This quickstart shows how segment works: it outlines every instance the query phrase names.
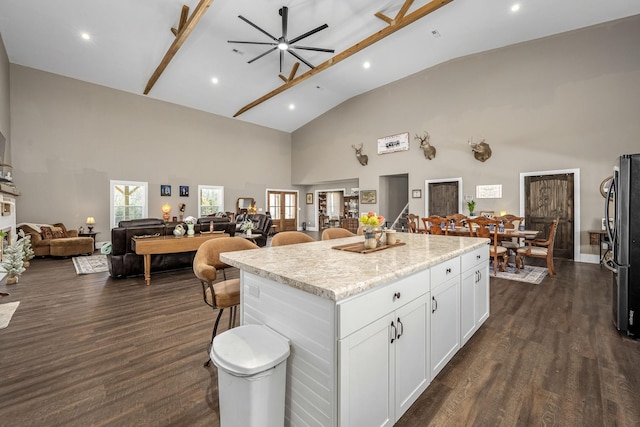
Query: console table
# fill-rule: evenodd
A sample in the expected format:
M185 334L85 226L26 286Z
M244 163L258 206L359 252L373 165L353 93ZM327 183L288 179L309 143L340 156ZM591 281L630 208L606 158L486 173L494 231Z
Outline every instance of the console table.
M191 237L187 236L175 237L177 236L164 236L145 238L136 237L132 238L132 246L134 251L138 254L144 256L144 276L147 285L150 285L151 279L151 254L163 254L196 251L202 243L212 238L229 237L228 233L212 233L204 234L200 233Z
M606 230L589 230L590 242L591 245L599 245L599 249L600 263L602 265L608 255L610 255L610 251L611 251L609 239ZM605 246L603 253L603 245Z

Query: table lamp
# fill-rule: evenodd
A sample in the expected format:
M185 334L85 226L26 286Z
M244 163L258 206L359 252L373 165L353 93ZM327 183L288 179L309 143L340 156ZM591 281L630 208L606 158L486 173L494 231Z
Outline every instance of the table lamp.
M95 223L95 221L94 217L87 217L86 222L86 223L88 226L89 233L92 233L93 227Z
M163 214L163 218L165 222L168 222L170 218L171 206L168 204L164 204L161 209L162 209Z

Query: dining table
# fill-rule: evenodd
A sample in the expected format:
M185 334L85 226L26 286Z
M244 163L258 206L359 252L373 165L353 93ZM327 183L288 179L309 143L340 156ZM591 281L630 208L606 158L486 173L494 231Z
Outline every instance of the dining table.
M525 230L521 231L517 229L505 229L502 231L497 231L498 235L498 239L508 239L515 238L529 240L533 240L540 234L540 230ZM452 228L448 227L446 234L454 236L470 236L469 227L458 227ZM495 230L491 231L492 237L496 230Z

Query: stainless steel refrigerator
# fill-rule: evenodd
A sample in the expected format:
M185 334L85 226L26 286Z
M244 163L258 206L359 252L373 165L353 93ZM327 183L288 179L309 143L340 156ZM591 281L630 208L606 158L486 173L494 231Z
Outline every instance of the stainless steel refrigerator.
M613 272L613 320L617 329L635 338L640 338L640 154L620 156L615 165L613 178L609 187L605 207L605 218L613 218L613 224L605 221L612 251L612 259L607 265Z

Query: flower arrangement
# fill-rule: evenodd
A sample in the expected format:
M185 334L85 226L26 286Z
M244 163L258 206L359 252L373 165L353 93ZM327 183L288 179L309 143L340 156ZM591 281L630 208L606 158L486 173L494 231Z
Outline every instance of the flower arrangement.
M363 214L359 219L359 221L364 227L375 228L379 227L385 220L384 216L378 216L373 212L368 212L367 214Z
M255 229L255 224L250 220L246 220L242 222L240 228L241 230L246 232L247 231Z
M187 216L184 220L185 223L188 224L194 224L198 221L197 220L195 217L191 216Z

